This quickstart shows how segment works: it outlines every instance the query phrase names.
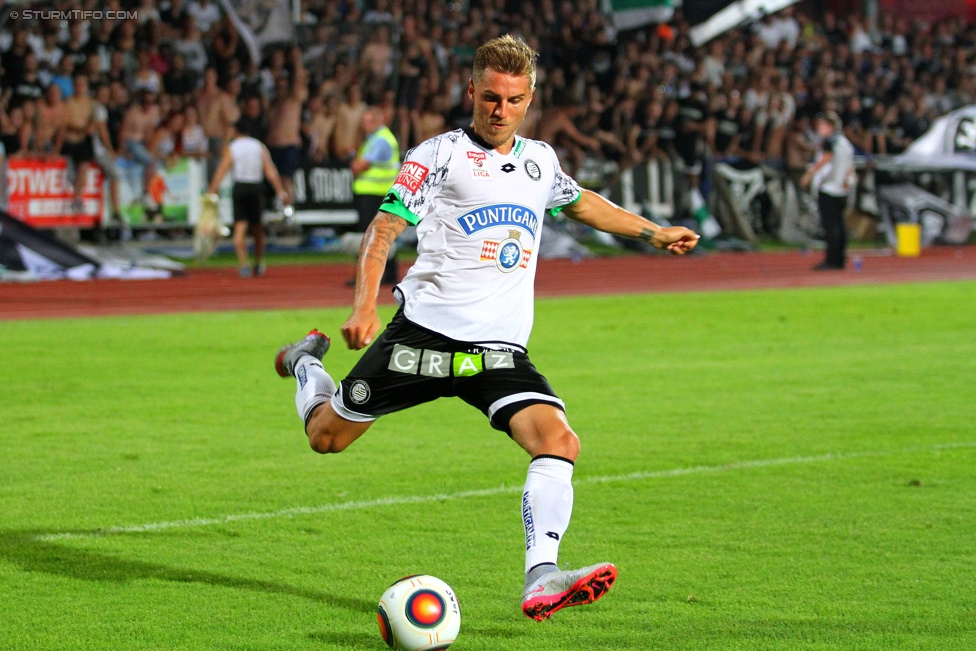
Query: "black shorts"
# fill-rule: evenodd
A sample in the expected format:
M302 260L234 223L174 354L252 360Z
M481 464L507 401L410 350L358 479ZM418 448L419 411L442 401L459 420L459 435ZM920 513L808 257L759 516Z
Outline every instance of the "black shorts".
M233 205L233 216L234 222L246 222L252 226L261 225L265 203L265 188L264 183L250 183L236 182L233 187L232 195Z
M534 404L548 404L564 410L564 404L529 359L527 353L516 347L506 350L491 350L450 339L410 322L401 310L341 383L332 401L333 408L341 417L358 422L370 422L381 416L444 397L459 397L485 414L493 428L510 433L509 421L519 410Z
M91 136L86 136L80 142L72 143L66 141L62 143L60 155L68 158L76 164L94 161L94 151Z
M300 166L300 160L301 148L296 145L287 145L278 147L268 147L269 152L271 159L279 173L283 177L292 177Z

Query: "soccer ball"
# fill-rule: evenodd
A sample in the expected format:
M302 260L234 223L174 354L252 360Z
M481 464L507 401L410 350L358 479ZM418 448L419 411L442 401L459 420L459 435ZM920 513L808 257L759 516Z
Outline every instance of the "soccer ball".
M444 581L430 575L412 575L399 580L384 593L379 603L377 618L382 638L390 647L402 651L431 651L447 649L455 640L459 632L461 620L460 608L454 592Z

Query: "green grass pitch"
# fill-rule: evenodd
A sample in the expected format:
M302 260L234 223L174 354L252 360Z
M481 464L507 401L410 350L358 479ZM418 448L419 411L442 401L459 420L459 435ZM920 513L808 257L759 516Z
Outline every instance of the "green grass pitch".
M385 418L344 454L322 458L309 450L294 409L294 384L273 374L276 347L316 326L336 334L348 311L282 311L0 323L3 354L0 406L0 649L127 650L383 649L374 614L383 589L404 574L425 572L444 578L458 592L464 619L456 650L595 649L739 650L976 649L976 282L895 286L539 300L530 352L567 404L569 417L583 444L576 474L576 508L559 560L572 567L610 560L621 570L615 589L594 606L565 610L541 625L523 618L519 610L523 557L519 496L528 458L461 401L442 401ZM336 344L325 367L341 378L359 356Z

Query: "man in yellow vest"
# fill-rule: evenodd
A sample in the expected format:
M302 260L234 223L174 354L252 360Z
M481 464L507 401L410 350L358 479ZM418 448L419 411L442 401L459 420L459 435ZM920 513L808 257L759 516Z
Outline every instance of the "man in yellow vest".
M365 139L356 156L350 164L355 177L353 184L354 200L359 218L359 231L365 232L397 177L400 166L400 160L398 143L392 131L384 124L382 111L376 107L369 107L363 115L362 124ZM399 281L395 246L391 248L382 279L382 284L395 284Z

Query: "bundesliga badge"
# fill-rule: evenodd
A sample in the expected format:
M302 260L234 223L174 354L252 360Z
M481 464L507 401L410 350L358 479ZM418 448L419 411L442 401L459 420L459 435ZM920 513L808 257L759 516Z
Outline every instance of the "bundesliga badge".
M488 240L484 240L481 256L481 261L493 260L500 271L504 273L509 273L520 267L526 268L531 255L531 250L525 250L520 241L520 231L512 228L509 232L509 237L499 242Z

